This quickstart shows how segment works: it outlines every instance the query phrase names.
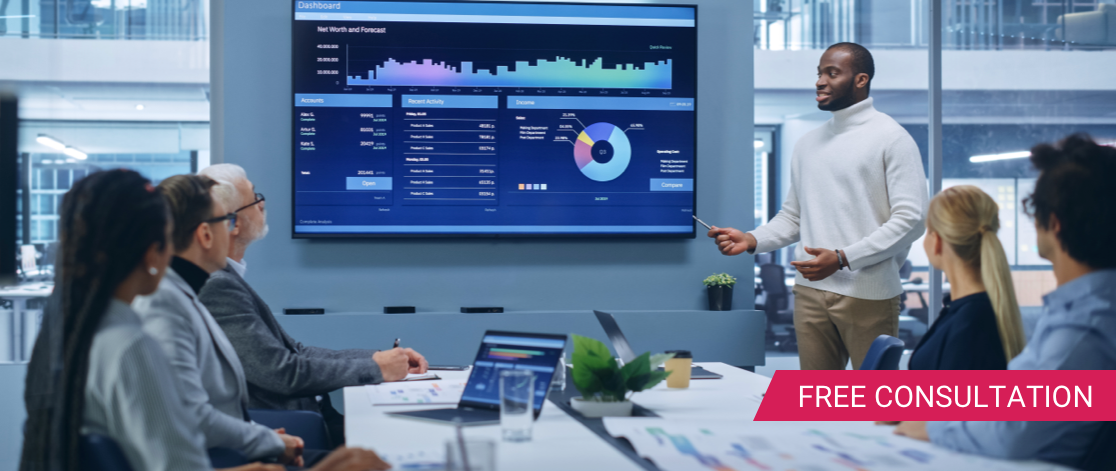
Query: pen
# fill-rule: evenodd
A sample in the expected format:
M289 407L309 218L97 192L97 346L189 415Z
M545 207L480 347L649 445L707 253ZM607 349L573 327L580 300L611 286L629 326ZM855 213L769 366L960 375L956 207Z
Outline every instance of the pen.
M712 231L712 227L704 222L695 215L693 215L693 219L699 223L703 226Z
M393 349L395 348L399 348L400 344L400 338L396 338L394 342Z

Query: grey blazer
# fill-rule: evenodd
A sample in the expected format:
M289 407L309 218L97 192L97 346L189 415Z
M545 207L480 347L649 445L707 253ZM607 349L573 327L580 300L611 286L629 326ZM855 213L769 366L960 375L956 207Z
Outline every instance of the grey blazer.
M160 346L142 330L141 320L126 303L113 299L98 327L90 348L82 433L107 435L119 444L132 469L150 471L212 470L198 427L197 417L185 407L181 394L182 388Z
M180 379L182 397L191 415L197 417L208 448L221 447L236 449L251 459L274 457L284 452L284 445L278 434L264 426L250 422L247 417L248 393L244 372L236 352L212 316L198 300L193 291L183 278L169 267L156 292L148 296L137 297L132 306L142 319L144 331L158 342L170 361L173 373Z
M213 273L198 296L224 331L243 363L250 396L250 408L320 410L314 397L342 387L382 382L382 376L379 367L372 359L373 350L356 349L335 350L303 345L289 336L278 323L266 303L230 266Z

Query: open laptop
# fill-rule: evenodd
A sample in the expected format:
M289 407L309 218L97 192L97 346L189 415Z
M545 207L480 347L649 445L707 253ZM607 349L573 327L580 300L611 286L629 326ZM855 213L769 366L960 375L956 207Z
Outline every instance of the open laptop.
M637 356L632 349L625 336L620 329L612 314L594 310L594 312L598 320L604 329L617 354L624 363L628 363L634 360ZM723 376L703 369L699 366L693 366L691 372L691 379L721 379Z
M500 400L499 381L499 371L510 368L532 370L535 374L535 400L533 404L534 418L538 418L567 341L567 335L538 334L500 331L487 331L484 335L458 408L389 413L394 416L439 422L452 423L459 418L463 426L482 425L499 423Z

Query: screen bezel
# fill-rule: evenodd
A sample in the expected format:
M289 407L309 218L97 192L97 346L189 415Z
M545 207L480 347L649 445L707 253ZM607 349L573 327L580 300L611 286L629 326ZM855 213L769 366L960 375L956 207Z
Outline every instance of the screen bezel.
M488 330L483 335L474 359L473 365L466 383L466 389L472 380L477 369L475 365L476 359L484 349L484 338L490 335L535 338L557 340L563 340L563 355L568 342L568 336L560 334L551 334L499 331ZM464 395L459 403L458 407L468 407L476 409L499 410L501 406L492 404L465 400ZM549 395L550 388L548 384L546 397L545 395L538 408L533 408L534 418L537 419L541 412ZM551 383L557 375L556 372L551 375ZM555 370L560 367L560 362L555 362Z
M563 239L615 239L619 238L658 239L696 239L696 222L691 220L690 232L670 233L518 233L358 233L301 233L297 231L295 178L296 170L295 160L297 148L293 143L293 126L288 126L288 143L291 147L290 200L290 230L292 239L399 239L426 238L454 238L487 239L499 238L530 239L550 238ZM696 36L698 27L698 4L657 4L552 2L530 1L488 1L484 2L467 2L473 4L576 5L580 6L689 8L694 11L694 28ZM694 110L693 185L691 214L696 214L698 186L698 158L699 84L695 80L694 98ZM290 17L291 44L287 56L291 58L290 78L290 92L285 99L289 100L292 113L289 124L293 123L296 111L293 98L295 94L295 65L293 60L296 2L292 2ZM695 38L694 75L696 79L700 69L699 62L700 38ZM404 0L415 4L454 3L454 0ZM345 0L369 2L397 2L402 0Z
M18 250L16 240L17 226L16 222L17 202L17 193L20 181L18 159L19 118L18 113L18 100L15 95L5 92L0 92L0 287L18 283L16 254ZM31 243L25 240L24 244Z

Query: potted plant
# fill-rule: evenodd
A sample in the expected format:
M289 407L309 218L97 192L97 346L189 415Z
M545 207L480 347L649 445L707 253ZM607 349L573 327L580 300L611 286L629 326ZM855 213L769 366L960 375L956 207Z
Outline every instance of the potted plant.
M573 337L574 349L572 356L572 377L581 397L572 399L571 406L585 417L630 416L632 409L631 394L651 388L670 375L665 371L659 371L655 368L670 358L674 354L662 354L652 355L645 353L621 367L605 345L600 341L574 334Z
M736 279L726 273L712 275L706 278L703 282L707 289L709 308L712 311L727 311L732 309L733 286L735 285Z

